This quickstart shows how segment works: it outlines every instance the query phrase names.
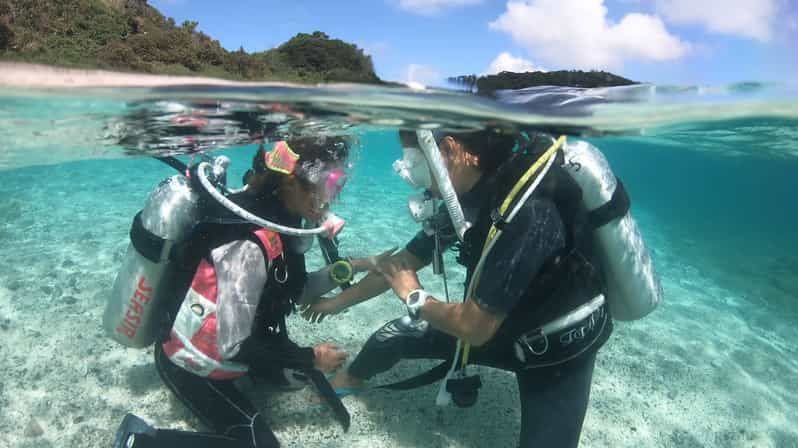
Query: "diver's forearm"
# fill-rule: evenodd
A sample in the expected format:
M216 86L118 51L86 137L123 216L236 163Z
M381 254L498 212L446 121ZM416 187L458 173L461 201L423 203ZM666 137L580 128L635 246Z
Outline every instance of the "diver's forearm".
M375 297L387 291L391 288L390 283L385 279L383 275L377 272L371 271L360 281L343 291L334 298L332 304L337 312ZM425 264L405 248L398 253L392 256L402 258L415 270L423 268ZM375 262L374 257L370 257L372 266Z
M324 268L308 274L306 280L301 296L298 302L300 304L311 303L318 298L339 286L331 277L329 267L324 267Z
M433 327L445 333L460 339L466 340L466 334L465 327L462 320L462 311L459 303L446 303L430 297L421 309L420 317L428 322Z
M352 286L344 290L333 299L343 309L368 300L381 294L388 290L390 286L384 278L380 274L370 273L360 281Z
M445 303L433 298L429 298L421 309L420 317L428 322L433 327L452 336L456 337L473 346L481 346L490 340L494 335L503 321L505 316L497 316L482 310L472 299L462 303Z

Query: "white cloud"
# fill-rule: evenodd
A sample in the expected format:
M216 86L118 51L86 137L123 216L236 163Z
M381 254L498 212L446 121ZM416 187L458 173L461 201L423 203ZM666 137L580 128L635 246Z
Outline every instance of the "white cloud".
M410 12L422 15L434 15L446 9L474 5L482 3L482 0L399 0L398 5L400 8Z
M531 61L518 57L513 56L508 52L502 52L491 62L487 72L489 74L496 74L503 71L518 72L546 71L539 67L535 67Z
M491 29L507 33L517 42L546 64L566 68L599 69L620 67L626 60L651 61L662 61L678 59L689 51L690 45L669 32L659 17L636 13L627 14L617 23L610 22L603 0L510 0L503 14L490 24Z
M667 21L678 24L688 24L701 25L711 32L735 35L751 38L765 42L769 41L772 35L772 27L780 8L776 0L656 0L656 9Z
M405 82L408 83L419 84L424 86L439 85L443 78L440 71L436 68L428 65L416 64L409 64L406 71L406 77Z

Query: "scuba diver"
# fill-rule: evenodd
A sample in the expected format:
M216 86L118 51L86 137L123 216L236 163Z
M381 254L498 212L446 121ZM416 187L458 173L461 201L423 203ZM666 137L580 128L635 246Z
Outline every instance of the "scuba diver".
M614 318L633 321L649 313L661 299L662 290L629 209L629 198L599 151L585 142L565 145L565 138L532 140L523 135L489 129L460 133L400 132L404 158L393 167L413 188L425 190L409 202L410 212L424 227L401 251L378 262L371 274L336 297L313 304L303 312L307 319L315 321L391 289L406 306L407 315L389 322L371 336L351 364L331 381L340 396L357 393L365 388L365 382L405 359L441 359L444 363L413 378L377 388L405 390L442 380L435 403L467 407L476 403L481 377L468 372L469 363L511 371L516 375L521 406L520 447L577 447L586 412L597 352L611 336ZM442 252L450 248L460 251L456 261L467 269L463 303L449 303L448 294L433 294L422 287L415 272L431 263L437 274L442 272ZM444 202L436 208L436 198Z
M344 137L304 137L277 142L268 153L261 144L245 177L245 188L233 193L223 185L228 160L224 156L186 168L174 159L169 162L184 172L161 183L134 221L131 231L131 246L118 276L104 316L106 332L123 345L142 348L154 343L155 366L164 383L212 432L205 433L153 428L132 413L125 416L116 434L113 447L279 447L279 443L266 420L233 381L245 376L294 390L312 383L326 400L345 430L351 418L323 375L338 370L348 355L330 342L302 348L289 339L285 320L297 304L318 297L351 280L353 272L366 270L365 260L338 260L316 272L306 273L304 254L312 245L314 236L330 241L344 224L327 210L345 183L349 143Z

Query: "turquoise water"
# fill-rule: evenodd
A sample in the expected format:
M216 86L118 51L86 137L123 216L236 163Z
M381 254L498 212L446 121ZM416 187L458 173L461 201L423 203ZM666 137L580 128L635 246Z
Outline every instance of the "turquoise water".
M625 123L612 109L583 118L558 117L556 124L590 127L587 139L603 151L632 196L634 212L664 285L665 302L641 322L621 323L599 358L581 446L798 447L794 418L798 400L793 392L798 364L798 253L798 209L794 195L798 184L795 102L767 97L754 107L743 97L723 98L723 109L735 118L711 122L702 110L701 119L676 121L652 102L644 106L652 125L641 125L643 113ZM133 118L133 106L108 96L52 98L17 95L0 99L0 217L0 337L0 446L109 446L114 429L125 412L135 412L160 427L202 428L197 420L164 390L153 367L149 350L125 349L105 337L101 325L102 309L127 246L130 221L153 187L173 170L143 154L164 150L186 153L185 136L153 119ZM285 446L515 446L518 432L518 406L513 377L503 372L485 371L479 404L467 410L434 407L435 386L402 393L377 392L345 402L353 414L353 430L343 434L325 410L307 404L306 395L254 390ZM358 257L402 245L417 231L404 206L410 190L392 171L390 163L401 155L392 122L484 123L485 104L479 103L467 114L468 99L440 105L440 112L400 96L383 98L381 106L349 93L346 118L320 114L306 103L304 120L283 128L296 132L343 131L359 136L360 146L353 175L335 210L348 221L341 239L341 253ZM373 330L404 311L394 296L387 294L315 326L293 317L289 324L294 338L305 345L332 339L354 354ZM192 136L208 148L234 146L217 152L232 157L231 184L236 187L255 150L227 114L213 133ZM680 106L683 117L716 103L670 97L667 107ZM451 297L462 296L463 270L447 256ZM425 364L405 362L384 379L407 377ZM427 270L420 277L427 290L443 291L443 281ZM310 265L321 265L321 258L314 253ZM409 107L385 107L405 100ZM622 129L624 135L597 136ZM30 429L35 420L43 433ZM128 143L117 145L123 133Z

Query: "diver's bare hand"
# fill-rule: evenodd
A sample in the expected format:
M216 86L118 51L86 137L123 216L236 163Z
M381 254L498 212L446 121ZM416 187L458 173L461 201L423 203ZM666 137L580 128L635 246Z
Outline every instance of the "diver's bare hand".
M342 311L346 308L340 301L335 298L327 299L322 298L314 303L306 306L300 309L301 315L306 321L313 323L321 323L327 316L336 314Z
M398 258L386 259L382 260L378 266L378 270L389 284L397 296L401 301L405 302L410 292L416 289L421 289L416 271L403 260Z
M354 272L367 272L365 271L377 272L379 264L390 258L397 250L397 246L377 255L373 256L352 259L351 261Z
M331 373L339 369L347 359L348 355L346 352L340 349L336 345L329 343L322 343L313 347L314 355L314 367L319 370L325 373Z

